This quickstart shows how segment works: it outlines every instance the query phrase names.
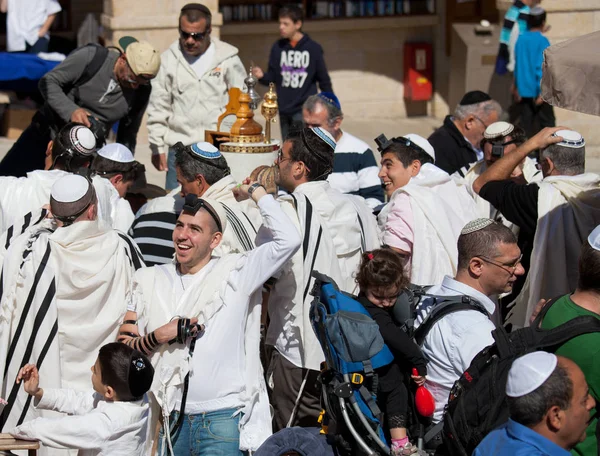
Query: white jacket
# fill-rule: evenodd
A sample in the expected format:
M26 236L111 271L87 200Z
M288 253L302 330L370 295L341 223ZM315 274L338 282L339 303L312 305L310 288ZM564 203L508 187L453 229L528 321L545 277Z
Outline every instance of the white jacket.
M69 414L59 419L40 418L24 423L8 432L17 438L40 440L43 445L64 449L79 449L78 456L140 456L144 454L145 439L147 428L149 407L146 400L131 402L107 402L98 394L92 391L77 391L69 389L44 389L44 393L36 408L61 412Z
M200 79L185 58L179 46L179 41L175 41L161 56L161 67L157 76L152 82L152 91L147 109L148 117L147 125L149 134L149 142L153 153L166 153L169 147L180 141L187 145L205 140L205 130L216 130L218 117L223 113L229 100L228 90L233 87L243 88L246 71L238 55L238 49L211 36L215 49L213 61L206 72Z

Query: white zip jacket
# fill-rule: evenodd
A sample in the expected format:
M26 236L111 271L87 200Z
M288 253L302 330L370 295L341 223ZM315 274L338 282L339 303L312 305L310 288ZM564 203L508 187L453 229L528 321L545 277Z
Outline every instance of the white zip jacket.
M169 147L180 141L187 145L205 140L205 130L216 130L218 117L223 113L229 100L228 90L233 87L243 89L246 71L239 57L237 48L211 36L215 49L213 60L204 74L199 80L195 71L186 60L180 48L179 41L175 41L161 56L161 67L156 78L152 82L152 91L147 109L148 117L147 124L151 149L153 154L166 153Z

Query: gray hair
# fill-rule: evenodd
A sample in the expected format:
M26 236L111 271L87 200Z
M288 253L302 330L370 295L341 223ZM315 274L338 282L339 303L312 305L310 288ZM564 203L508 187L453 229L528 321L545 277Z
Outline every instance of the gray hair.
M222 156L212 160L214 164L207 161L196 159L190 155L185 149L180 149L175 151L175 165L180 169L182 176L189 182L196 180L196 175L202 175L206 181L208 185L212 185L231 173L227 163L226 159Z
M465 234L461 234L458 239L457 245L458 249L458 270L468 270L471 259L478 256L483 256L494 259L498 254L498 246L500 243L511 244L517 244L517 239L514 233L507 227L501 223L495 221L481 229Z
M338 118L343 119L343 114L341 110L329 103L327 103L317 95L312 95L305 101L303 105L303 109L306 109L309 113L313 113L317 104L319 104L324 107L327 111L327 122L329 127L333 127Z
M551 159L557 171L562 175L577 175L585 173L585 146L578 148L572 148L560 145L561 144L552 144L542 151L542 157Z
M561 410L565 410L569 409L571 400L573 395L573 384L566 369L562 365L557 365L553 372L543 384L533 391L521 397L507 397L507 401L509 412L511 419L524 426L531 427L541 422L547 412L551 407L558 406Z
M502 116L502 108L498 102L494 100L489 100L484 102L468 105L457 105L454 112L454 117L458 119L464 119L471 115L479 117L483 119L489 118L492 113L496 112L499 118Z

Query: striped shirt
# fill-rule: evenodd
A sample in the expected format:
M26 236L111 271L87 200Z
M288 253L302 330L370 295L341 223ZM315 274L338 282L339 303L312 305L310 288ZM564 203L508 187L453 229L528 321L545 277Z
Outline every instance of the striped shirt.
M335 151L333 172L327 179L331 186L343 193L358 195L364 198L369 207L375 208L384 202L384 196L380 178L378 176L379 170L373 152L365 142L344 131L342 136L337 143Z

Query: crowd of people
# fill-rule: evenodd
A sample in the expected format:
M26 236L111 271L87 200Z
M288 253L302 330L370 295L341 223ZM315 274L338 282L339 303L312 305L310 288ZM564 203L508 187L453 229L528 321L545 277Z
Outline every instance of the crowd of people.
M234 47L211 36L211 12L205 5L191 3L181 8L178 39L161 56L151 44L125 37L120 54L91 44L77 50L39 82L46 103L0 165L0 397L0 431L41 442L44 456L78 450L81 455L236 455L333 454L335 443L318 434L324 411L321 370L325 355L310 318L315 271L324 274L365 307L395 359L378 370L373 394L384 418L382 423L393 455L446 454L442 427L452 389L480 352L495 343L494 330L528 327L543 307L540 331L553 329L581 316L600 318L600 175L585 171L585 139L569 128L506 122L502 106L483 91L469 91L429 139L413 133L374 139L381 157L379 165L367 143L342 129L344 114L327 73L321 48L302 31L302 10L293 6L279 10L281 39L272 46L268 69L252 69L261 83L275 82L280 97L283 141L267 180L253 175L237 183L220 149L204 141L204 130L213 129L233 87L243 88L246 73ZM600 334L595 332L574 337L551 352L518 353L504 386L509 419L484 437L473 455L597 455L595 403L600 397L596 355ZM126 198L130 189L144 179L144 167L134 158L136 135L146 110L154 166L166 172L167 195L154 198L135 211ZM533 44L516 40L516 89L522 102L542 117L546 109L528 89L540 83L521 66L534 60L521 53L543 47L538 36ZM436 401L423 450L411 430L414 388L425 387ZM409 336L393 311L402 293L415 285L427 290L414 311L415 328L429 326L420 341ZM531 34L542 32L546 16L533 2L516 2L513 22ZM468 306L429 321L443 301ZM105 144L107 130L119 119L117 142ZM500 61L509 54L508 38L501 46Z

